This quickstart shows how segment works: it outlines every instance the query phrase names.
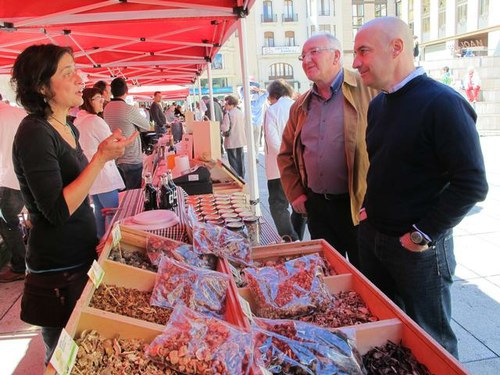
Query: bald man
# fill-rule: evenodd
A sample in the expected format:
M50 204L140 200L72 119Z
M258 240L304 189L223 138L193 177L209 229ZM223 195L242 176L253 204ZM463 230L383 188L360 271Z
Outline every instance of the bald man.
M305 75L314 83L311 89L299 97L290 109L290 115L283 133L281 148L277 158L284 193L296 212L307 215L309 231L313 239L325 239L355 266L359 267L357 235L358 215L366 188L365 180L368 163L365 142L366 116L369 102L376 92L365 86L356 72L343 68L341 43L332 35L325 32L310 37L304 44L300 58Z
M384 17L370 21L359 30L355 38L353 67L358 70L364 82L369 86L382 91L369 105L366 140L370 164L367 176L367 189L362 209L359 236L361 271L423 328L454 356L458 358L457 339L450 325L451 313L451 285L456 263L454 259L452 230L477 202L484 200L488 190L482 153L475 125L476 114L467 101L453 89L428 77L422 68L415 68L413 60L413 39L408 25L396 18Z

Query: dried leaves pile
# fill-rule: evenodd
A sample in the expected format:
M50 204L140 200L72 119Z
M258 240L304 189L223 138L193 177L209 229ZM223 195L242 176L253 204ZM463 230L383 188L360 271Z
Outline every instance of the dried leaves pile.
M108 285L99 287L94 293L89 306L95 308L114 313L162 325L165 325L169 320L172 310L168 308L157 307L150 305L151 291L140 291L136 289Z
M110 260L129 265L133 267L151 271L157 273L157 266L153 265L145 252L137 251L132 251L122 252L117 248L113 248L110 253L109 258Z
M345 291L335 294L331 306L322 311L317 311L309 315L297 318L300 320L311 323L313 323L326 328L335 328L371 322L378 321L377 317L373 316L359 295L353 291Z
M363 356L363 363L367 371L368 375L431 375L426 366L418 362L413 355L411 350L401 345L398 345L389 340L385 346L373 348Z
M145 355L145 348L148 344L142 340L138 339L106 339L102 337L94 330L90 331L83 331L80 338L75 341L79 347L76 362L72 372L75 374L90 375L98 374L103 375L130 374L156 375L160 374L169 375L176 375L176 372L168 368L163 364L155 363Z

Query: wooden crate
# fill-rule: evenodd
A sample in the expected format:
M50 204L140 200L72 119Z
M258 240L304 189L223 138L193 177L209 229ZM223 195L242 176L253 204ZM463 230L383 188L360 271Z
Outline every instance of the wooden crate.
M354 267L345 260L333 247L323 240L315 240L311 241L280 244L269 246L256 247L252 249L252 259L256 260L271 259L293 255L305 255L315 253L321 253L338 275L324 277L328 290L332 293L337 293L341 291L354 291L359 294L372 314L379 318L377 322L367 323L341 328L343 330L354 332L357 348L363 355L375 346L384 345L387 340L402 344L410 349L418 361L426 365L431 372L436 375L462 375L467 373L463 366L412 320L396 305L390 300L372 283ZM246 299L253 310L255 302L248 288L239 288L238 291L241 296ZM223 266L225 272L230 272L226 262ZM260 370L254 370L257 375Z
M328 288L333 293L343 290L354 290L359 294L373 314L381 320L375 322L339 328L355 336L357 349L363 354L375 346L384 345L387 340L402 344L411 349L417 360L426 365L432 373L437 375L446 374L467 374L465 369L393 303L388 299L368 280L353 267L323 239L314 241L280 244L253 248L252 255L254 259L270 259L282 256L321 253L326 258L337 274L326 278ZM66 327L67 332L74 337L79 335L85 329L95 329L105 337L141 338L151 342L162 330L164 326L91 308L89 304L95 288L89 281L81 296ZM111 249L111 239L109 237L98 261L106 272L103 282L111 284L145 290L149 290L154 286L155 273L108 260ZM226 320L235 325L248 329L250 324L243 312L238 296L243 295L252 306L253 302L246 288L238 289L232 281L227 294ZM122 251L145 251L147 233L122 227L122 237L120 244ZM218 261L218 270L230 274L227 262ZM50 365L44 374L55 374L54 369ZM258 374L260 370L254 369L253 373Z
M109 338L119 336L123 338L141 338L150 342L163 331L164 326L153 323L93 308L89 305L96 287L89 280L81 295L65 328L69 335L74 338L79 336L83 330L96 329L102 336ZM146 291L153 290L157 273L110 260L109 256L112 249L112 239L110 235L101 253L98 262L105 272L102 283ZM234 281L231 277L226 296L226 308L224 320L238 327L248 327L248 323L244 318L238 299L238 293ZM120 226L122 237L120 243L121 251L125 253L136 251L146 252L146 237L156 237L165 241L165 238L148 233ZM53 367L49 365L44 374L51 375L56 373ZM218 260L217 271L223 272L223 264Z

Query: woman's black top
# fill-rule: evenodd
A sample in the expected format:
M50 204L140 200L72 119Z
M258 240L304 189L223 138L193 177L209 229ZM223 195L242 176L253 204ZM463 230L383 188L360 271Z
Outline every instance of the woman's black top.
M95 221L88 197L71 216L63 195L63 188L76 179L86 166L88 162L78 142L79 133L75 127L71 125L73 133L76 137L77 148L73 149L45 119L29 115L21 122L14 141L13 150L13 159L15 172L20 183L21 192L33 226L30 232L26 258L28 269L33 272L44 272L68 269L90 263L96 256L97 235Z

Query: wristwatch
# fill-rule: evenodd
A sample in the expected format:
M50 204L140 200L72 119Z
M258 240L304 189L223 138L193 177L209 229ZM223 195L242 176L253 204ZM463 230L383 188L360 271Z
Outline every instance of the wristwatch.
M413 243L422 246L427 245L429 242L425 237L420 231L415 230L411 232L410 233L410 238Z

